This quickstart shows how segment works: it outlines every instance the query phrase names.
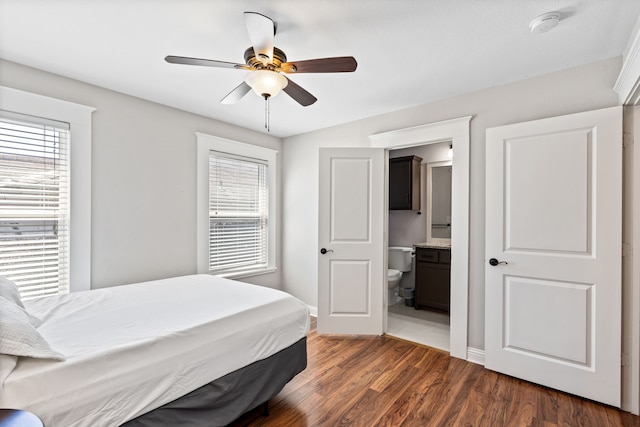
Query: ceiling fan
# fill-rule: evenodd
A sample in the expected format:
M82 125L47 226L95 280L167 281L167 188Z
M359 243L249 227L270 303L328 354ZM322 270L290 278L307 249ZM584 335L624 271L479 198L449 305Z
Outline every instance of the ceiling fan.
M356 59L350 56L325 58L288 62L285 53L274 45L274 37L276 33L276 25L269 17L255 12L244 12L246 26L252 46L246 49L244 53L245 64L240 64L215 60L166 55L165 61L175 64L179 64L239 69L251 71L242 82L220 101L224 104L232 104L241 100L251 89L266 100L275 96L282 90L302 106L308 106L317 101L316 97L289 79L285 74L351 72L356 71L357 65Z

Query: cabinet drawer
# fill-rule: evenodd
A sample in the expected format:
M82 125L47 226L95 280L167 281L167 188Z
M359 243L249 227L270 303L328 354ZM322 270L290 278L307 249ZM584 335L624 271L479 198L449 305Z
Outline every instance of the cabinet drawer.
M436 250L422 249L418 249L416 253L416 257L418 262L424 262L437 263L439 262L438 251Z
M450 264L451 262L451 251L447 250L441 250L443 251L439 251L439 263L446 264Z

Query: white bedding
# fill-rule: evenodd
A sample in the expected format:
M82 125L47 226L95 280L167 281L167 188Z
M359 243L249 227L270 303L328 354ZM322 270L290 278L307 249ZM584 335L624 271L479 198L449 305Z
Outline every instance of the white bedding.
M38 330L53 349L66 356L65 362L0 355L0 406L27 409L40 416L48 427L116 426L173 400L205 384L251 363L265 358L291 345L307 335L309 328L309 309L299 300L281 291L205 275L194 275L77 293L25 302L26 310L43 321Z

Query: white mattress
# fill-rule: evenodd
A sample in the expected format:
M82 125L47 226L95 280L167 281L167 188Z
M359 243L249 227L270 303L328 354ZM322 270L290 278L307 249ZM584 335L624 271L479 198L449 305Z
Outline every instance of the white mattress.
M251 363L265 358L291 345L306 335L309 329L309 309L299 300L281 291L205 275L194 275L70 294L24 302L28 311L43 320L38 330L53 348L67 357L63 362L0 355L0 406L26 409L40 416L46 425L51 427L100 426L116 426L173 400L205 384Z

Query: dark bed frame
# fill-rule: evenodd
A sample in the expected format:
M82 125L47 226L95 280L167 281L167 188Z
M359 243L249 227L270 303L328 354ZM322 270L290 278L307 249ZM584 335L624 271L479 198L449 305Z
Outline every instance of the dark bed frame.
M266 413L268 401L280 392L287 383L307 367L306 336L292 345L265 359L250 364L211 382L175 400L125 423L121 427L149 427L226 426L246 412L264 404Z

